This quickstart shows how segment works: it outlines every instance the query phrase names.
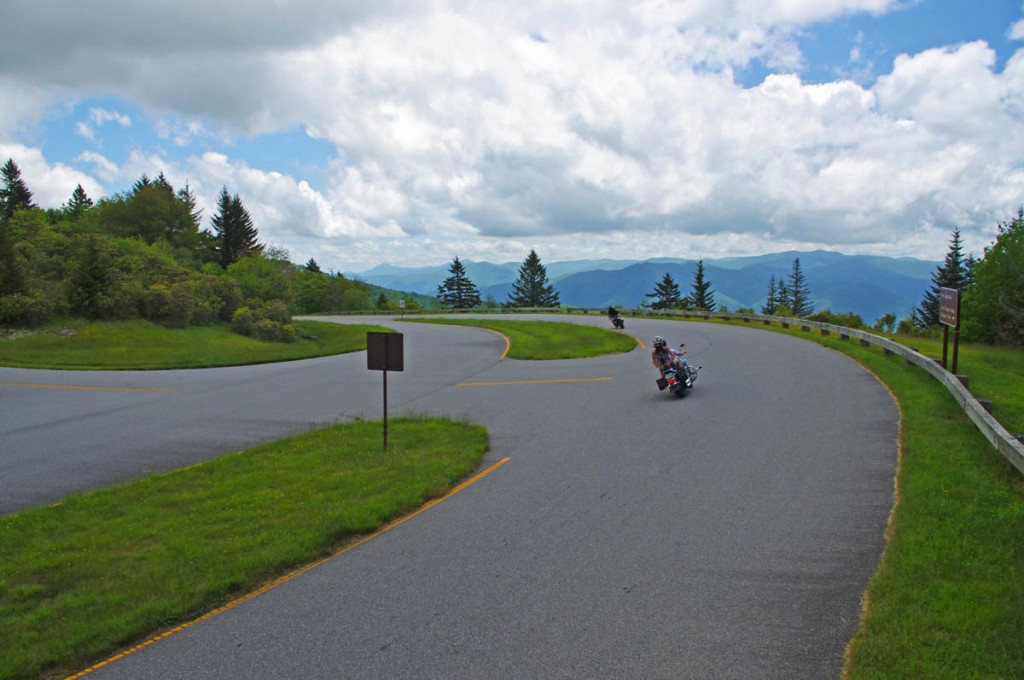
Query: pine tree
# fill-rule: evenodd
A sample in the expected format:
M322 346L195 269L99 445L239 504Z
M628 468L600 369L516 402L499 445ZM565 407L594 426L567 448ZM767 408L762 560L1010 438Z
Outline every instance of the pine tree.
M651 308L662 310L682 308L684 303L679 287L674 280L670 273L666 272L661 282L655 285L654 291L644 296L655 300L651 303Z
M779 307L779 291L774 274L770 276L768 294L765 303L761 308L761 313L765 315L774 315Z
M21 177L20 169L13 159L9 159L0 170L0 175L3 185L0 189L0 220L5 221L9 220L17 210L34 207L32 201L32 193Z
M714 291L711 290L711 283L705 279L703 260L699 258L695 271L690 294L687 299L688 307L698 310L713 312L717 306L714 297Z
M218 213L212 218L211 223L214 229L215 248L220 264L225 269L246 256L261 253L265 247L257 241L258 233L247 210L243 206L238 194L230 195L225 186L218 199Z
M85 211L94 206L94 202L87 194L81 184L78 184L67 202L63 207L63 215L68 219L73 221L78 219Z
M455 309L468 309L478 307L481 303L479 292L476 286L468 277L464 266L456 255L448 270L450 275L437 289L437 299L443 304Z
M813 313L814 307L810 300L810 290L805 277L800 266L799 256L794 260L787 287L789 305L788 305L794 316L800 318L808 316Z
M970 278L970 274L963 258L959 228L953 230L950 245L943 263L931 277L932 285L924 294L921 305L914 312L912 316L914 323L920 328L927 329L939 324L940 296L940 289L945 287L961 291L965 289Z
M305 268L308 271L316 273L321 273L322 271L320 267L314 258L310 258L310 260L306 263Z
M201 222L202 210L197 208L197 202L195 196L187 182L185 186L176 193L178 199L188 210L195 228L198 232Z
M559 305L559 295L552 285L548 283L546 271L535 251L531 250L529 254L519 269L519 276L508 296L506 307L555 307Z

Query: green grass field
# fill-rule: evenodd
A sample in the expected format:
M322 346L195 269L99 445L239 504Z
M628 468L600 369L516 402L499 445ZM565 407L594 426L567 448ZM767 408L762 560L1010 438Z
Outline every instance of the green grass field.
M288 361L365 350L366 332L390 330L377 326L344 325L312 321L295 321L301 338L295 343L265 342L231 332L226 325L170 329L146 321L94 322L75 320L0 339L0 365L13 367L94 370L135 370L197 368Z
M486 328L500 333L510 339L509 358L524 360L546 360L583 358L630 351L636 346L635 340L630 336L607 329L554 321L523 321L496 319L473 319L445 317L435 318L405 319L419 322L458 325Z

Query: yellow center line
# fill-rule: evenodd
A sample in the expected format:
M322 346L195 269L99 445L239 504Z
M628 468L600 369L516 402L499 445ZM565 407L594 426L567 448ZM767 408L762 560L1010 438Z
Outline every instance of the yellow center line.
M555 379L518 380L506 381L478 382L468 382L455 384L458 387L489 386L517 385L559 383L595 382L602 381L612 381L613 377L598 377L594 378L577 378Z
M174 390L169 388L149 387L112 387L71 385L37 384L20 383L0 381L0 386L21 387L39 389L59 389L89 391L126 391L149 392L170 392Z

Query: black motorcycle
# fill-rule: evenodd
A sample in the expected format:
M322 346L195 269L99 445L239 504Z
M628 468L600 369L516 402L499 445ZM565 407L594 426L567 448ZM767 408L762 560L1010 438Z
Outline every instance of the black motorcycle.
M700 366L696 369L687 366L688 370L688 375L681 375L674 365L665 368L663 376L656 381L660 390L668 389L670 393L679 398L683 398L688 390L693 388Z

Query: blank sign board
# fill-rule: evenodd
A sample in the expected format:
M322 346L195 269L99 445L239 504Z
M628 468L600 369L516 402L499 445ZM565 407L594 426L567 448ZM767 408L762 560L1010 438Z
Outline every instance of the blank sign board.
M367 366L369 370L404 371L403 344L403 335L399 333L367 332Z

